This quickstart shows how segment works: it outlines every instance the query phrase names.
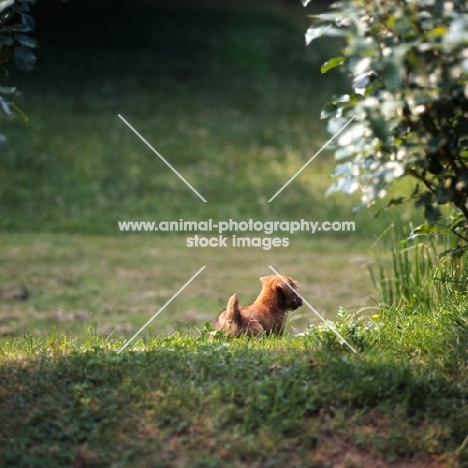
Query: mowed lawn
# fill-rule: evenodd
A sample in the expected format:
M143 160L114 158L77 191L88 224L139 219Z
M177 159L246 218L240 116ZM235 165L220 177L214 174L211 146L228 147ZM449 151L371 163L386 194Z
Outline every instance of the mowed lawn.
M164 305L203 265L207 267L157 318L142 336L166 335L178 331L197 335L206 322L213 320L233 293L237 293L241 304L248 304L254 300L260 289L259 277L272 274L269 266L300 281L300 293L325 317L333 319L341 305L350 312L368 313L366 306L376 306L368 298L375 295L375 289L370 282L367 267L372 260L368 253L368 241L362 242L336 239L290 236L290 247L273 248L268 251L256 247L190 248L186 246L187 235L141 234L106 236L44 234L3 234L0 250L0 331L2 336L47 335L54 329L59 333L83 335L90 323L103 335L127 336L136 331ZM318 320L313 311L305 306L292 314L288 326L288 335L302 331L307 324Z

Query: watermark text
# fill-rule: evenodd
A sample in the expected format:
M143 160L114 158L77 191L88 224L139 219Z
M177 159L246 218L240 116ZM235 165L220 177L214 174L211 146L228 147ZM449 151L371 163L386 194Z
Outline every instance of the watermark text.
M181 219L177 221L119 221L118 225L120 232L214 232L221 234L228 232L261 232L268 235L278 232L293 234L299 232L306 232L313 234L320 232L355 232L355 221L325 221L321 222L302 219L298 221L255 221L251 219L243 221L238 221L231 219L227 221L221 221L215 222L211 219L200 221L188 221Z

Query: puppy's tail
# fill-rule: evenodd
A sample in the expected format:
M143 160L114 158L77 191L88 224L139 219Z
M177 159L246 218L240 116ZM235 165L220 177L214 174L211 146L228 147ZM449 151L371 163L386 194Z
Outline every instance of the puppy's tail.
M240 317L239 309L238 304L238 298L236 294L235 294L230 297L226 309L226 314L227 318L236 321L238 321Z

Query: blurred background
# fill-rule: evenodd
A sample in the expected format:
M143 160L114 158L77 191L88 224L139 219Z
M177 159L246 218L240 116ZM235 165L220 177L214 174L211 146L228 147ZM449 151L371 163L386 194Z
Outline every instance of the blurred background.
M200 326L223 308L230 294L238 292L242 304L253 300L259 288L258 277L270 273L266 265L275 265L286 274L297 277L322 312L333 317L341 305L358 311L373 290L362 267L369 262L367 248L396 219L408 224L410 217L404 210L374 218L377 209L352 213L359 200L338 195L324 198L335 163L332 150L325 151L271 203L267 201L329 139L325 122L320 120L321 107L335 94L347 92L347 79L336 70L321 76L320 65L339 53L340 41L321 40L306 48L304 35L310 22L308 14L327 10L328 2L315 2L305 9L299 1L188 1L73 0L64 4L58 0L39 0L31 9L38 25L32 36L39 42L37 66L30 74L13 70L2 78L2 86L17 86L22 94L15 101L30 119L0 117L7 143L0 155L0 225L2 240L0 264L0 334L43 333L54 327L78 333L91 321L102 333L131 333L156 311L202 264L213 266L159 322L155 333ZM265 251L257 249L187 250L184 235L125 234L118 231L118 220L182 220L227 219L339 221L356 221L355 233L296 234L288 249ZM204 203L151 152L119 118L120 113L209 201ZM295 321L298 331L313 319L307 311Z
M308 214L328 220L329 207L323 207L323 192L331 180L321 177L325 154L272 205L266 202L328 138L319 117L322 104L343 86L339 76L320 76L320 66L331 53L326 42L307 49L303 37L309 21L301 2L226 2L76 1L40 0L32 10L37 22L35 37L40 45L37 65L32 73L12 72L6 82L17 85L23 94L17 101L31 119L26 125L20 119L2 124L11 143L2 156L2 169L8 176L2 191L2 227L11 230L49 230L53 231L115 233L116 221L121 219L198 217L283 216L293 219ZM209 203L203 204L116 116L121 114L202 193ZM340 208L341 200L334 203L334 213L349 217L348 206Z

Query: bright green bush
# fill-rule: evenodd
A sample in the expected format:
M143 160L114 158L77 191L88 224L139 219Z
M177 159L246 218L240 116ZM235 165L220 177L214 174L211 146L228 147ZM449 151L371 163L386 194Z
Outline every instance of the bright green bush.
M328 119L328 131L333 134L352 118L353 120L335 140L335 156L340 162L333 171L336 179L328 192L341 191L347 194L360 190L362 205L371 205L378 199L387 197L389 188L396 179L406 176L416 179L417 185L410 195L389 200L389 205L413 201L416 207L424 209L425 225L420 227L419 233L439 232L443 229L449 229L459 236L458 254L466 250L468 211L467 205L468 188L468 4L463 0L405 0L394 2L359 0L344 0L333 5L331 12L313 16L315 22L306 33L307 44L323 36L342 37L345 43L340 56L331 58L322 67L322 74L336 67L344 69L350 77L351 88L349 93L332 99L323 109L321 118ZM447 204L455 209L455 214L440 227L441 213L440 207Z

